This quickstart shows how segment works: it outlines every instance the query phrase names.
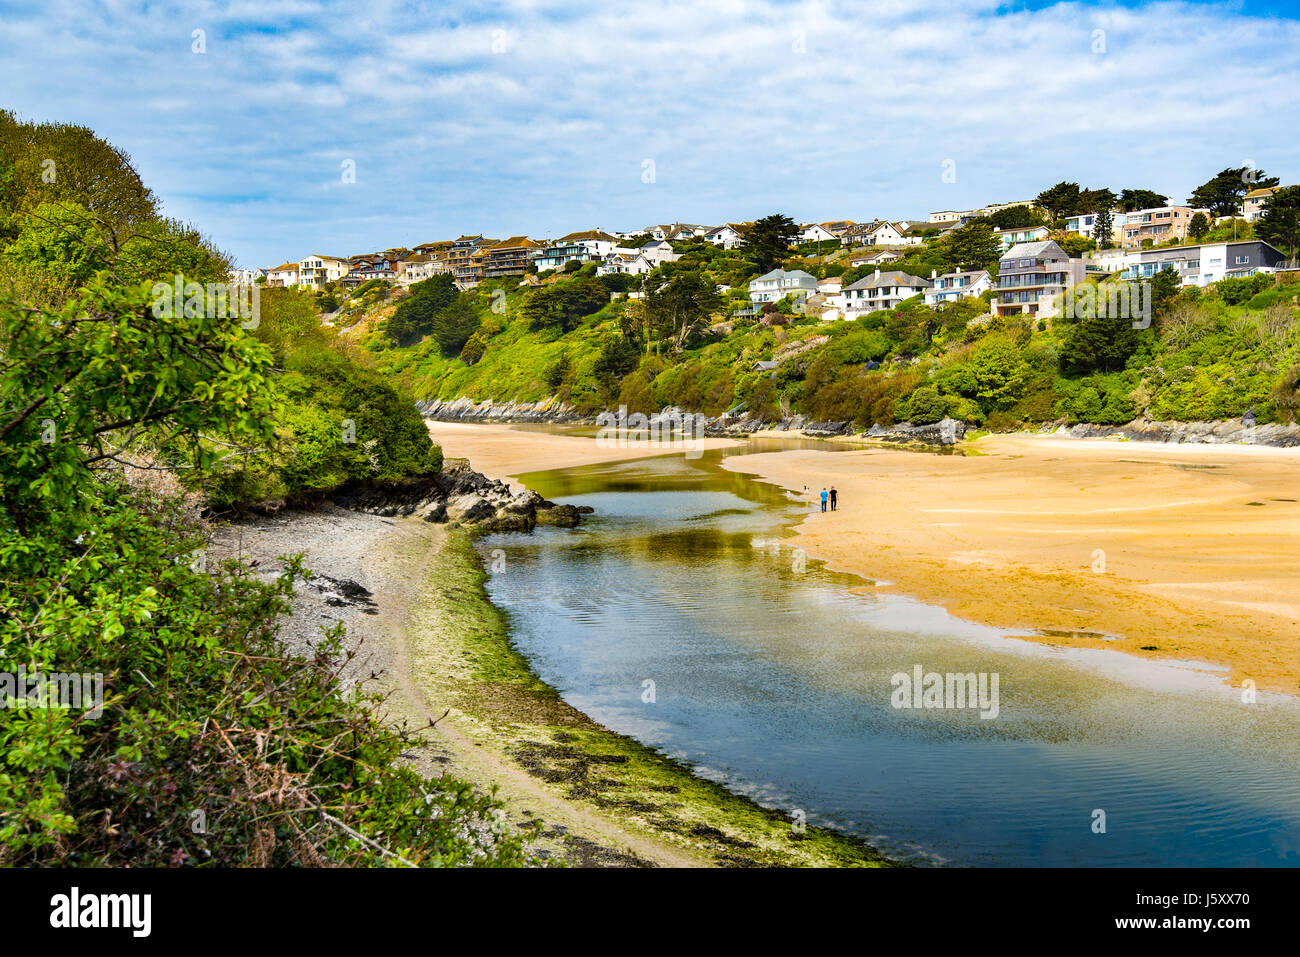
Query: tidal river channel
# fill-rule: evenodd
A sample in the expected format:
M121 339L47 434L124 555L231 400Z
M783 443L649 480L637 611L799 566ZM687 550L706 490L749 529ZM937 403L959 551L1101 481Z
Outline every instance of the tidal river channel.
M513 640L543 679L596 721L658 749L755 800L864 837L890 856L916 864L974 865L1293 866L1300 862L1300 700L1263 692L1251 707L1215 673L1111 652L1042 645L963 620L905 597L861 589L862 579L828 571L783 540L808 506L782 490L719 467L722 456L782 447L755 439L748 446L523 475L520 480L548 498L596 508L580 528L487 536L478 543L486 562L501 552L487 589L493 602L507 614ZM899 707L898 674L912 674L997 675L997 708Z

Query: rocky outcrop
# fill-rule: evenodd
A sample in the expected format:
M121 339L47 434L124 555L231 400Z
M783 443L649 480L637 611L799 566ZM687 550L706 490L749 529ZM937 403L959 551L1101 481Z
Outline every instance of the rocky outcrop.
M948 417L936 423L921 425L915 425L905 422L890 426L873 425L863 436L867 438L891 442L914 443L943 446L950 446L963 439L966 431L966 423Z
M866 439L890 442L950 446L962 441L968 428L965 423L950 418L927 426L902 423L890 426L874 425L864 433L855 431L852 422L814 422L800 415L767 421L741 413L710 417L697 414L688 420L695 435L738 438L766 431L800 432L810 437L832 437L858 435ZM1081 438L1111 437L1148 442L1226 444L1252 444L1277 447L1300 447L1300 425L1275 425L1247 426L1238 421L1183 423L1139 420L1120 426L1084 424L1056 427L1055 434ZM596 418L578 415L570 405L552 399L536 403L473 401L463 398L452 401L433 400L416 403L424 417L441 421L494 422L542 422L599 424ZM687 413L671 408L648 418L650 424L672 420L678 428ZM1050 424L1041 431L1051 431Z
M1245 425L1239 420L1188 423L1136 420L1127 424L1116 426L1088 424L1078 424L1071 427L1060 426L1055 434L1081 438L1116 438L1145 442L1216 444L1250 444L1275 447L1300 447L1300 425L1285 425L1271 424L1252 426Z
M423 400L416 403L417 410L425 417L439 421L492 422L541 422L578 423L592 420L577 414L570 405L552 398L537 403L499 402L488 400L477 402L463 397L453 400Z
M330 496L334 503L344 508L387 516L419 516L430 522L472 526L483 531L531 531L536 525L577 526L584 515L594 511L590 506L577 507L550 502L532 490L514 491L505 483L460 466L451 468L435 476L403 483L354 486L337 491Z

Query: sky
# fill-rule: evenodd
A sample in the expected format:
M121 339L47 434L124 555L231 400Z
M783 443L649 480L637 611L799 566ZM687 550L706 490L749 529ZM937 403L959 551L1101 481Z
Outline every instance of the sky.
M930 212L1027 199L1061 179L1092 187L1155 189L1180 201L1220 169L1250 165L1293 184L1300 179L1300 2L1044 2L1025 0L583 0L332 4L289 0L235 0L229 3L0 2L0 105L27 119L82 123L127 152L170 216L194 223L242 267L272 266L314 254L347 255L474 234L544 238L584 229L629 230L656 223L718 224L782 212L798 221L924 219Z

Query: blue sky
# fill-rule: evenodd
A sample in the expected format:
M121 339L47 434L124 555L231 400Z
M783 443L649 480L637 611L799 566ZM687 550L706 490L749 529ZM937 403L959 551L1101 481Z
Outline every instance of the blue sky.
M23 117L84 123L129 152L172 216L195 222L243 266L269 266L316 252L341 255L474 233L547 237L585 228L628 229L659 222L719 223L783 211L798 220L921 218L931 211L1027 198L1062 178L1095 186L1154 188L1180 199L1219 169L1251 163L1292 183L1300 179L1300 2L1050 3L1020 0L657 0L322 4L293 0L237 0L229 4L0 2L0 103ZM345 162L355 163L355 182L343 182Z

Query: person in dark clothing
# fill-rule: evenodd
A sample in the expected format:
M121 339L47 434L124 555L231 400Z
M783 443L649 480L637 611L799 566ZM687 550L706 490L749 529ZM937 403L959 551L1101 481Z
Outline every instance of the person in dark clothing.
M831 486L829 493L829 498L831 511L835 511L837 507L837 491L834 486Z

